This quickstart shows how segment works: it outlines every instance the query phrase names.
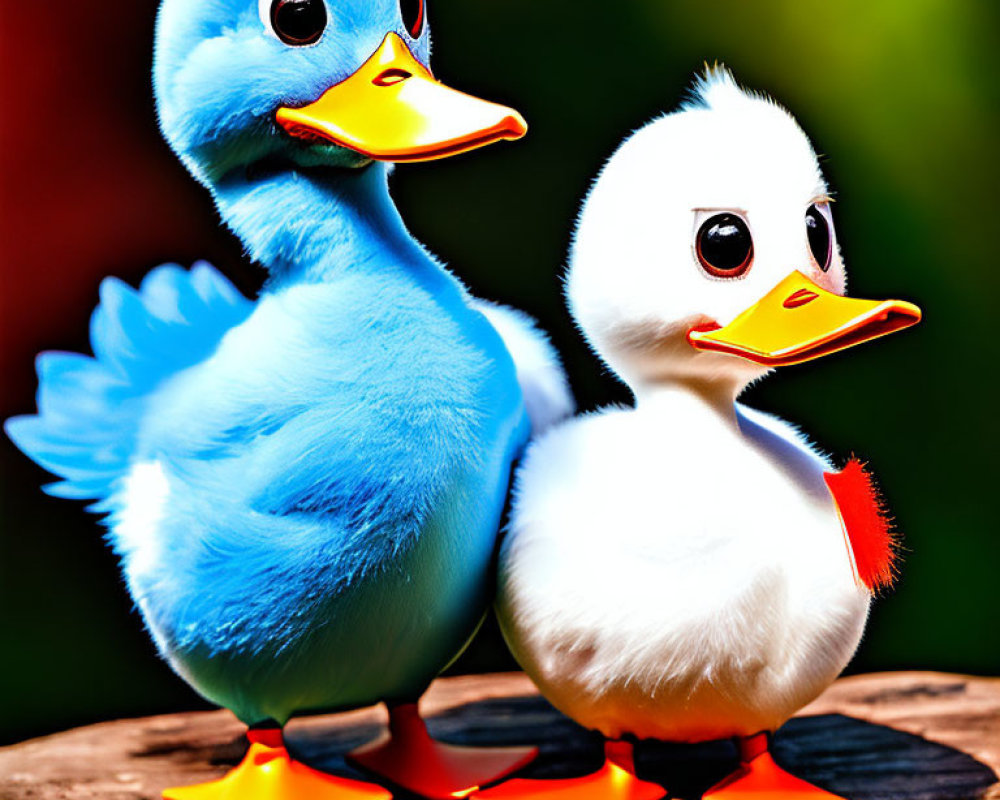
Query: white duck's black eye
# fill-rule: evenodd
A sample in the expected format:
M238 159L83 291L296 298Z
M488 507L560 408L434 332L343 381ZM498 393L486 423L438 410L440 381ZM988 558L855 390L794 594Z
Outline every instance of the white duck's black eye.
M324 0L271 0L269 18L272 29L281 41L291 46L303 46L312 44L319 40L326 28L328 19L326 6Z
M403 23L410 36L414 39L419 39L423 31L425 24L425 0L399 0L400 11Z
M700 264L711 276L731 278L737 277L745 273L750 267L753 257L753 242L748 226L739 215L731 213L722 213L710 217L700 226L696 238L696 251Z
M818 266L825 272L829 269L832 257L832 239L829 220L825 214L821 211L817 204L812 204L806 212L805 218L808 241L811 252Z

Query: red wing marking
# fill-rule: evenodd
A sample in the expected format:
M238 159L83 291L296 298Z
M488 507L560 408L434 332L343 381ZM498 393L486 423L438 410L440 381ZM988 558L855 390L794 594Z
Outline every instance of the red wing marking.
M824 473L824 479L835 501L852 550L858 576L871 592L890 587L895 579L898 554L898 537L893 528L881 495L872 477L857 458L851 458L840 473Z

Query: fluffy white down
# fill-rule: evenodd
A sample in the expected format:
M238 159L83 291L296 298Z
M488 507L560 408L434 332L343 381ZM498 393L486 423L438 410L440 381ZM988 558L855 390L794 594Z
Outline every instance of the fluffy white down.
M169 653L170 649L162 632L153 625L149 613L148 598L137 587L155 579L156 574L162 569L167 548L160 528L169 509L171 487L170 481L160 461L144 461L135 464L121 484L120 509L111 520L114 529L118 555L122 558L136 603L146 616L148 630L162 653ZM171 665L182 675L186 674L183 664L171 658Z
M531 423L533 437L537 437L551 426L573 414L575 405L564 370L557 354L544 332L540 330L532 317L515 309L475 298L470 304L486 317L502 338L514 361L525 404Z
M787 477L775 453L749 446L734 424L722 424L718 413L682 389L647 398L639 410L615 410L578 418L550 432L532 447L518 475L511 529L501 554L499 612L504 632L520 663L555 706L584 725L616 738L624 733L669 740L698 741L774 729L831 683L849 660L861 638L869 594L854 581L847 547L832 499L809 495ZM823 460L812 454L813 469L822 472Z
M164 515L169 495L169 482L159 461L148 461L135 464L123 482L121 508L113 520L120 553L127 560L132 573L144 577L150 574L160 566L163 549L158 534L160 523Z

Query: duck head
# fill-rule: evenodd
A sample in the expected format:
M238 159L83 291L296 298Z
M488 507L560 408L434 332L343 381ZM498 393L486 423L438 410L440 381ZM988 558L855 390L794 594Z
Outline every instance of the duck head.
M845 298L846 274L834 227L829 192L808 139L788 112L766 97L742 91L725 68L713 68L696 82L691 99L678 111L655 120L630 137L609 160L584 203L571 255L567 291L572 313L596 352L634 389L667 382L695 384L732 397L774 367L809 360L917 323L920 309L905 301L871 301Z
M429 69L430 33L422 0L165 0L159 14L154 81L161 127L169 143L197 178L211 187L235 171L289 167L305 170L313 168L361 168L374 161L407 161L440 158L500 140L521 137L527 128L517 111L454 91L435 81Z

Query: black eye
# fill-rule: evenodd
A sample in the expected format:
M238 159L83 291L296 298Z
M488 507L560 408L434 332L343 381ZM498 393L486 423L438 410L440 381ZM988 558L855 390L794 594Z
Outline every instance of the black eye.
M282 42L294 46L302 46L315 43L322 36L327 24L327 12L324 0L273 0L270 7L270 20L272 29Z
M722 213L708 218L699 228L696 239L696 252L701 265L710 275L730 278L740 276L748 270L753 258L753 245L751 235L746 222L736 214Z
M425 20L425 0L400 0L399 5L403 23L405 27L413 39L419 39L423 31Z
M832 240L829 221L816 204L812 204L808 209L805 216L807 235L810 249L816 262L824 272L828 270L831 262L832 254Z

